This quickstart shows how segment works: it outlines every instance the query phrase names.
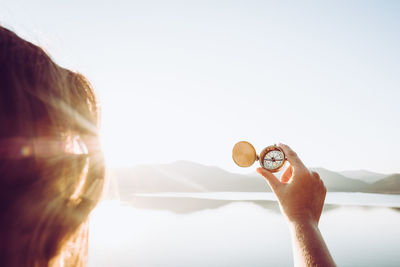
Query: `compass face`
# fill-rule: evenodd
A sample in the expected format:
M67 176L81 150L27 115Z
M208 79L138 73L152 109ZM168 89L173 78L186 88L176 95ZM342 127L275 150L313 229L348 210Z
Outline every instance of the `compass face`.
M278 171L283 165L285 161L285 156L283 152L280 149L276 148L267 148L265 152L265 155L262 160L263 167L268 170L273 171Z

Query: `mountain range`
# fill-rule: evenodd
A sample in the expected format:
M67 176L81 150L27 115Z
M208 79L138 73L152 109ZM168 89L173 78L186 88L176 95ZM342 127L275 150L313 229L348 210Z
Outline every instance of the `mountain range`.
M189 192L260 192L271 191L265 180L256 173L247 175L232 173L217 167L204 165L187 161L178 161L170 164L144 165L139 165L129 168L115 168L109 170L110 175L115 178L118 184L120 194L123 195L135 193ZM357 171L334 172L323 168L311 168L315 171L319 173L328 191L335 192L360 192L377 193L400 194L400 174L384 175L363 170Z
M388 176L389 175L377 173L365 170L355 170L351 171L343 171L339 173L344 176L349 178L361 180L368 183L374 183Z

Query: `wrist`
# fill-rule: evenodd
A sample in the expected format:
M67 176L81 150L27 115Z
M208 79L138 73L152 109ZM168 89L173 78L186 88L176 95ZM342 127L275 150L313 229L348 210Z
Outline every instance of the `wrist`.
M318 222L310 216L297 216L288 218L287 217L289 225L296 226L300 226L302 227L307 226L318 227Z

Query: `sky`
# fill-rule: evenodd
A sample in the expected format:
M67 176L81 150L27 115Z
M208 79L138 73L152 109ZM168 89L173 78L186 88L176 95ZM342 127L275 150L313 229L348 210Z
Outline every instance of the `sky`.
M268 145L283 142L291 146L307 166L328 168L335 171L365 169L383 173L400 173L400 32L400 1L196 1L43 1L0 0L0 24L15 31L21 36L43 47L57 63L82 73L91 81L100 98L103 112L102 133L103 144L109 166L132 166L138 164L169 163L178 160L187 160L220 167L233 172L253 172L257 166L241 169L233 163L231 153L235 142L246 140L253 144L258 152Z

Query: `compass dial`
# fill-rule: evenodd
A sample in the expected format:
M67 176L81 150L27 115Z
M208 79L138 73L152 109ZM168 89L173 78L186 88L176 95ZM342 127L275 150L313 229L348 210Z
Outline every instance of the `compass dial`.
M279 168L282 164L284 160L284 157L282 152L275 150L266 154L266 155L264 158L264 167L268 169L275 169Z
M285 156L282 150L278 147L274 145L275 146L270 146L266 148L261 152L260 157L260 164L266 169L273 172L279 171L283 166L285 162Z

